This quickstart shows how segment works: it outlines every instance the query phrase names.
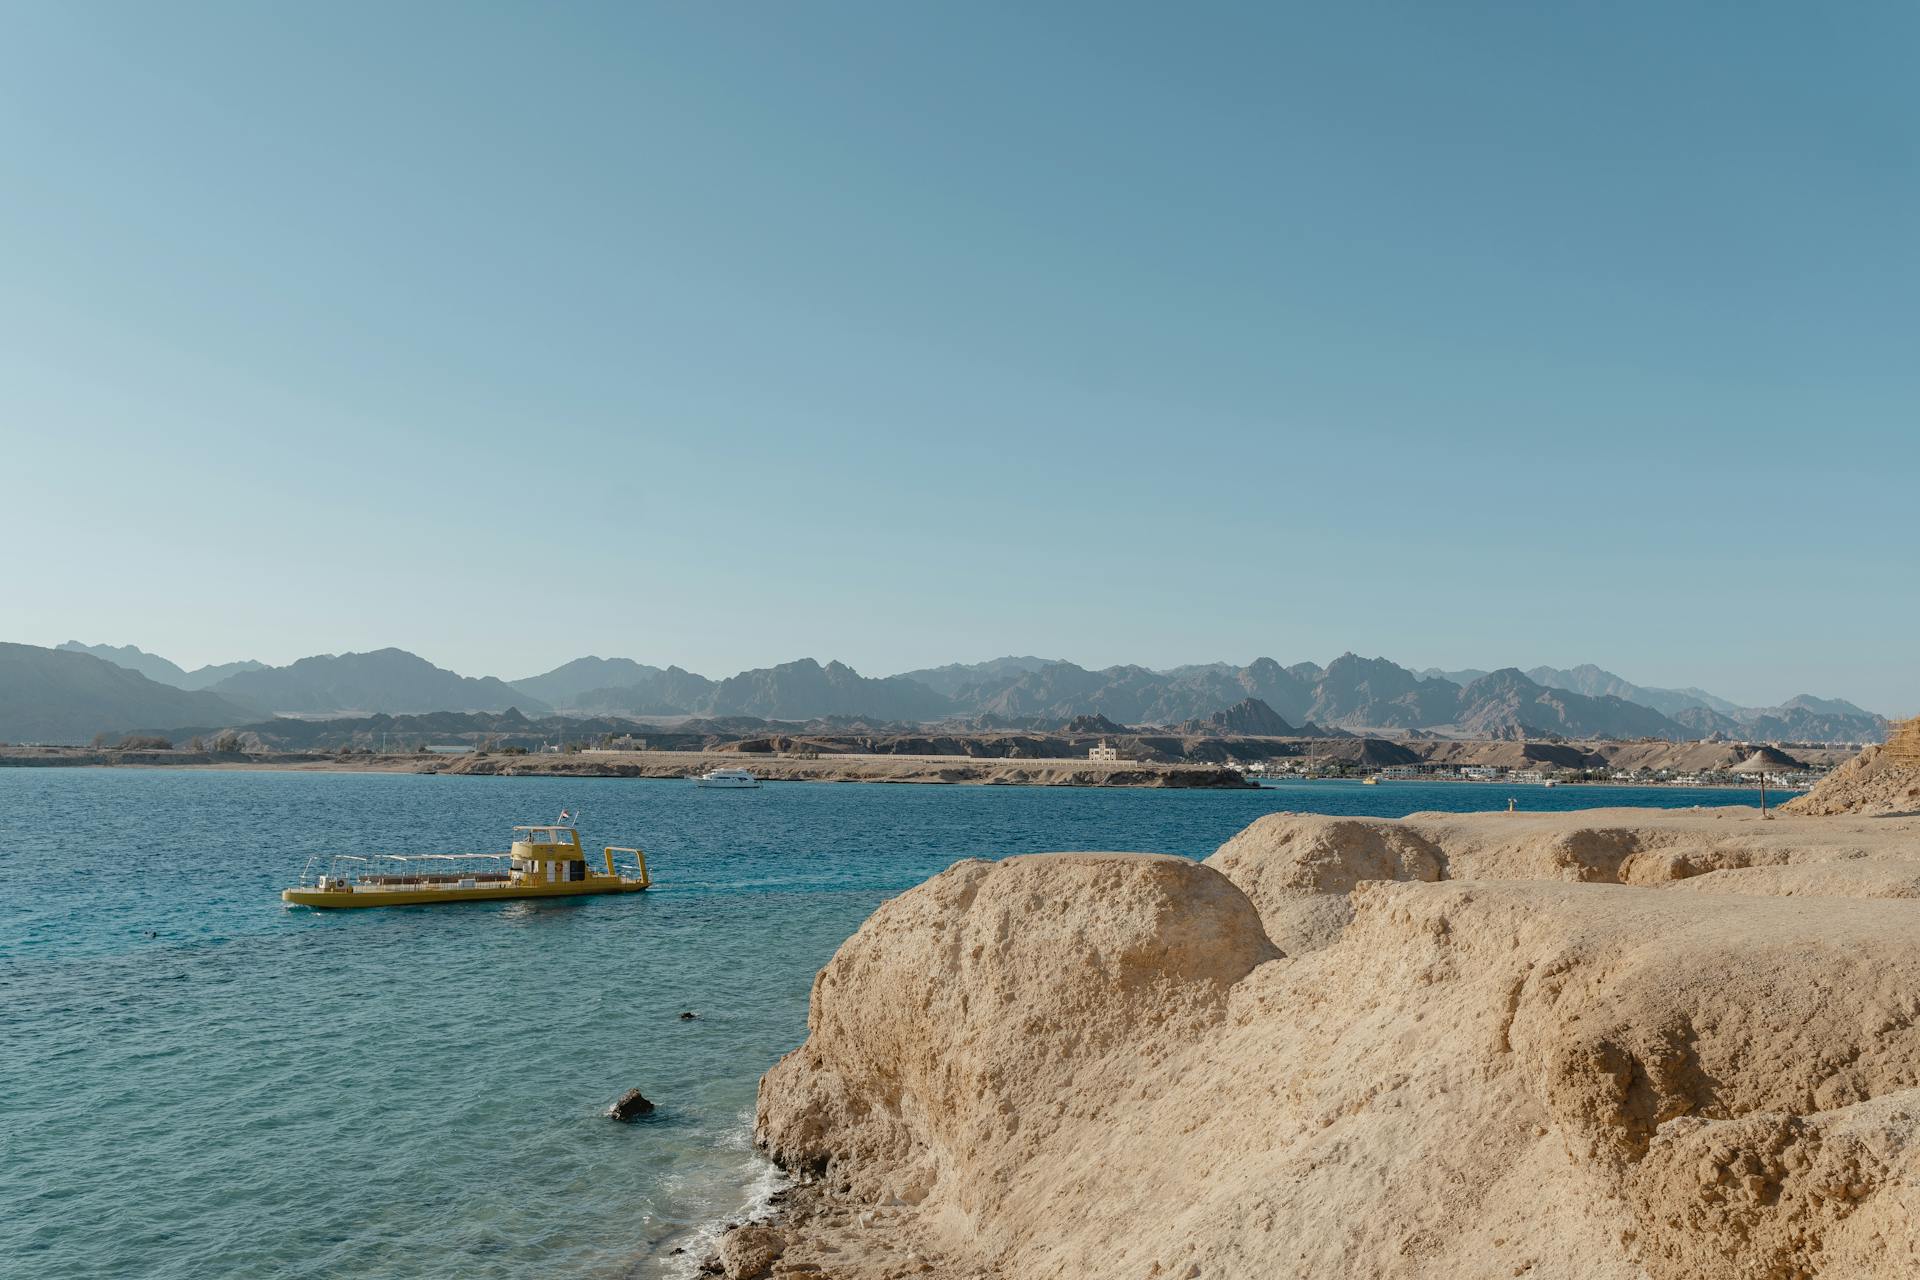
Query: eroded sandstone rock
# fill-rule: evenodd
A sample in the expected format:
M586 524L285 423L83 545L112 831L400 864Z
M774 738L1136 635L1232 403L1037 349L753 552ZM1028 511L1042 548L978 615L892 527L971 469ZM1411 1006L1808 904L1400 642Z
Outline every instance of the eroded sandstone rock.
M794 1227L843 1280L907 1274L1073 1280L1083 1277L1577 1277L1601 1280L1780 1280L1793 1276L1904 1277L1920 1271L1920 902L1902 891L1920 872L1920 823L1614 813L1420 816L1404 821L1267 818L1205 864L1129 855L1055 855L960 865L883 906L817 979L807 1042L766 1076L759 1101L759 1140L788 1166L817 1175L821 1209ZM1309 945L1275 947L1270 928Z
M762 1225L749 1225L736 1228L722 1239L717 1255L723 1275L729 1280L757 1280L766 1275L785 1250L785 1237L778 1229Z

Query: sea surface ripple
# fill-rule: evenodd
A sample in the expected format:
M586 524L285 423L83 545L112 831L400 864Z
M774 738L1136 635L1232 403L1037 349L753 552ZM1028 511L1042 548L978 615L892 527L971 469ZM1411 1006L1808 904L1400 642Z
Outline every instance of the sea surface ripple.
M775 1175L750 1149L750 1120L757 1077L803 1038L812 975L879 902L961 859L1044 850L1137 849L1203 857L1251 820L1278 809L1395 815L1426 809L1522 809L1750 803L1744 791L1291 782L1249 793L788 783L720 793L677 782L125 769L0 769L0 1276L77 1277L646 1277L684 1273L723 1219L749 1211ZM659 884L643 896L330 913L283 906L276 897L312 853L500 851L513 824L550 821L563 807L580 811L584 843L644 846ZM661 1105L655 1117L627 1126L603 1117L610 1100L635 1085Z

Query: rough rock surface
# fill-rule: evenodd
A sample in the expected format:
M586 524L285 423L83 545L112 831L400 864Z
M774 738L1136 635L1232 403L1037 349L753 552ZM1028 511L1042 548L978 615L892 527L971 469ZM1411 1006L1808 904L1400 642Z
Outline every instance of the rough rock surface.
M1228 992L1256 966L1277 954L1247 898L1218 872L1183 859L1157 855L1064 854L962 862L880 908L815 980L807 1044L775 1069L786 1088L762 1087L759 1127L777 1161L794 1168L834 1170L863 1199L917 1204L944 1181L964 1212L994 1211L1005 1188L971 1175L1014 1162L1038 1140L1132 1092L1126 1075L1140 1035L1187 1041L1225 1019ZM1028 1104L1037 1092L1059 1099L1036 1115ZM851 1129L839 1122L854 1113L861 1121Z
M785 1247L784 1237L777 1229L762 1225L750 1225L733 1230L721 1241L718 1257L725 1280L755 1280L768 1274L775 1261L781 1257Z
M1278 814L1255 823L1219 849L1207 863L1229 877L1257 907L1269 937L1290 954L1319 948L1334 940L1352 919L1350 892L1362 880L1412 880L1430 882L1440 879L1445 857L1439 848L1412 828L1368 820L1310 815Z
M1820 815L1903 816L1920 815L1920 767L1891 756L1883 746L1872 746L1836 769L1810 791L1782 806L1786 812Z
M880 908L817 978L807 1041L764 1078L756 1128L767 1151L810 1181L811 1209L789 1222L784 1268L818 1266L842 1280L912 1275L1048 1280L1088 1277L1593 1277L1599 1280L1776 1280L1920 1275L1920 820L1787 819L1734 812L1419 815L1401 822L1278 815L1254 824L1203 865L1156 855L1074 854L962 863Z

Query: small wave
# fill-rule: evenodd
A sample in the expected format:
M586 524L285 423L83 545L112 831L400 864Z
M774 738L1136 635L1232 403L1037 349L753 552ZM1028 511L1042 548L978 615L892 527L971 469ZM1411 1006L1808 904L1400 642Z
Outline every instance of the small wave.
M754 1114L753 1109L746 1109L736 1115L734 1124L722 1133L716 1144L723 1150L749 1152L754 1151L753 1138Z
M786 1172L764 1157L756 1154L746 1167L754 1173L745 1190L745 1199L738 1220L748 1221L770 1215L776 1194L791 1185L791 1178Z
M748 1157L740 1166L740 1201L731 1212L701 1223L674 1238L672 1243L685 1252L666 1258L661 1274L674 1280L686 1280L697 1275L700 1261L715 1251L727 1225L749 1222L770 1216L776 1195L791 1184L790 1175L753 1149L752 1111L741 1113L736 1123L722 1134L717 1145L723 1150L748 1152Z

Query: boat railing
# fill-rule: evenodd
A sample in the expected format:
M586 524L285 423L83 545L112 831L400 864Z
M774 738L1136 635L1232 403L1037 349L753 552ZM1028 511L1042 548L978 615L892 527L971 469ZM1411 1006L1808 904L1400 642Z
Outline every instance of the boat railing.
M466 853L462 854L369 855L315 854L308 859L300 878L301 887L347 888L353 885L394 887L454 884L469 881L480 883L507 883L512 877L499 864L512 856L507 853ZM492 864L485 871L473 864Z
M632 875L639 880L643 886L650 886L650 878L644 852L636 847L607 846L604 850L606 873L610 875L625 875L629 874L615 855L620 854L632 855Z
M511 882L510 872L501 864L511 858L511 853L460 853L448 854L370 855L367 869L357 876L357 884L385 888L430 887L455 885L471 887L483 884L502 884Z
M368 858L358 855L330 854L315 854L310 856L302 870L299 883L301 888L318 888L325 889L346 888L359 879L361 874L357 867L342 864L367 864Z

